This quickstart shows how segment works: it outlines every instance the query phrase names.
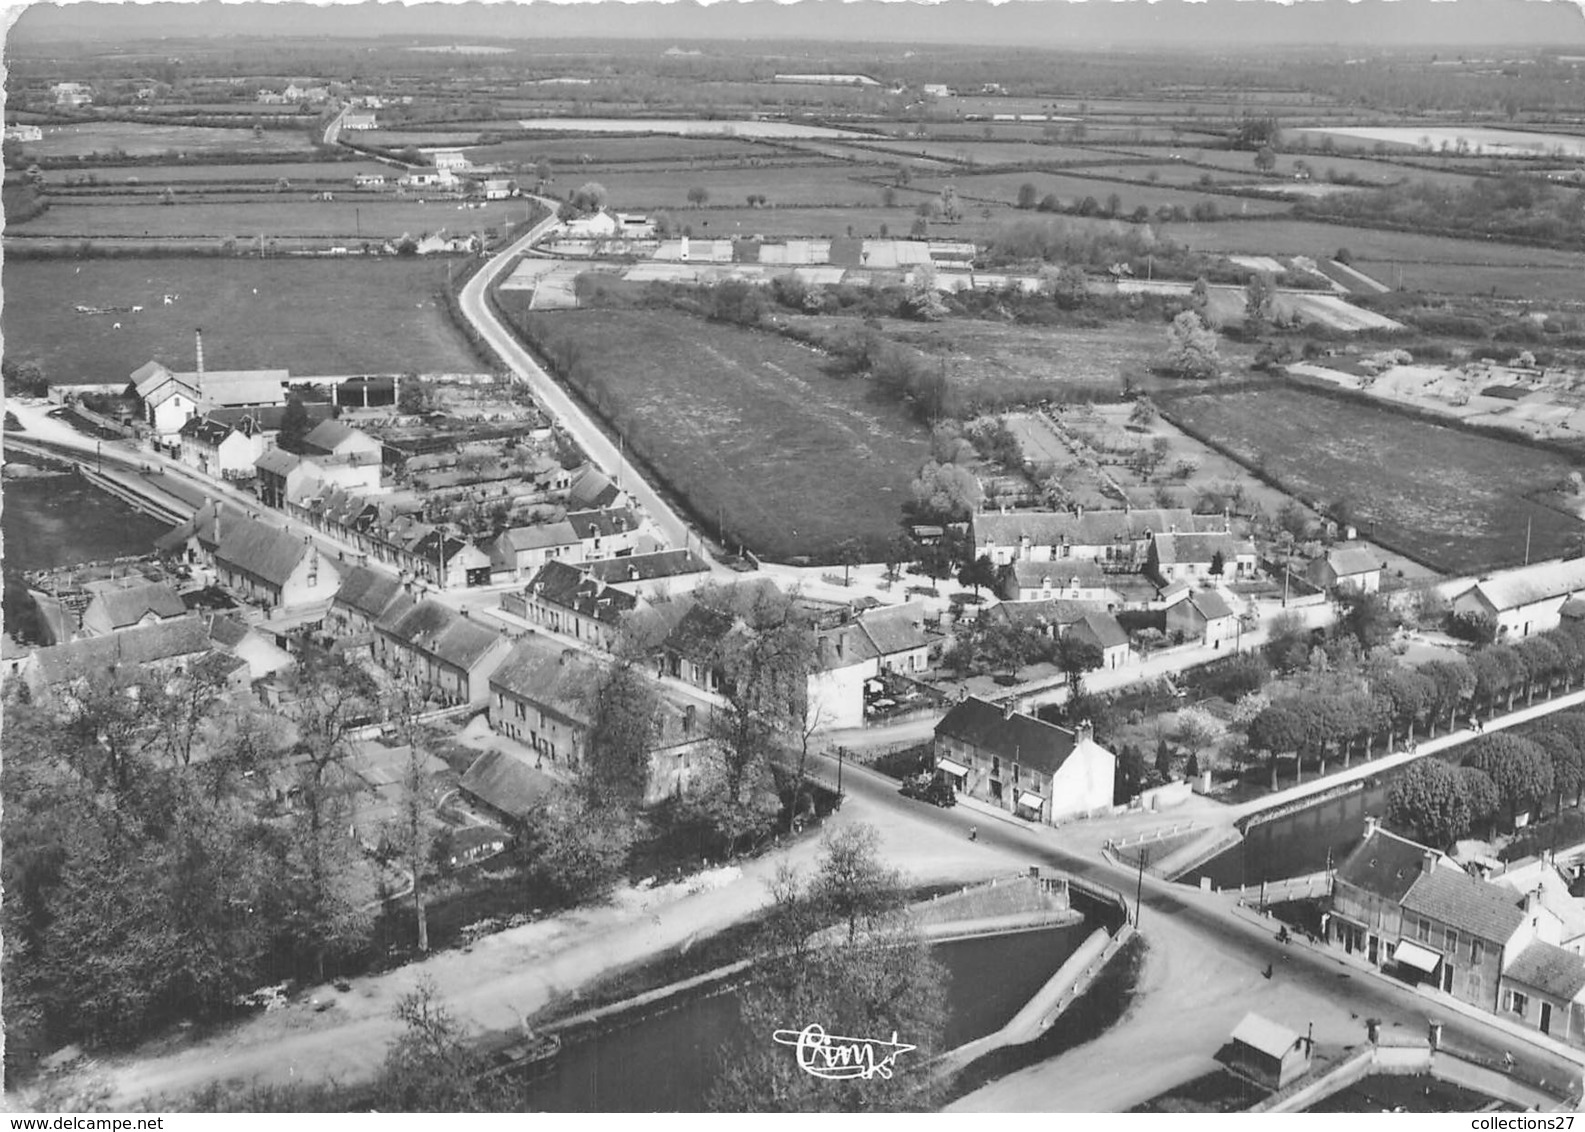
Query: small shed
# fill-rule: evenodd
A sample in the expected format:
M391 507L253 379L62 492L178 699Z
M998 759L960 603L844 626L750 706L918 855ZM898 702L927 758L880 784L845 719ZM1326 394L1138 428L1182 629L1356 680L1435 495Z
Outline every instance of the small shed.
M1233 1031L1226 1057L1229 1067L1274 1090L1283 1088L1307 1072L1310 1062L1308 1041L1305 1037L1255 1013L1248 1013Z

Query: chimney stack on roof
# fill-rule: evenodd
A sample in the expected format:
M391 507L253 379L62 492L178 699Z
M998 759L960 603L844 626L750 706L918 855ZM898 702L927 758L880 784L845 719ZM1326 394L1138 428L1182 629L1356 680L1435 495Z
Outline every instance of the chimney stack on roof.
M1013 698L1009 698L1003 702L1003 720L1011 718L1015 711L1017 701Z
M1427 875L1431 873L1435 866L1437 858L1437 855L1435 851L1427 849L1422 856L1422 874Z
M1379 826L1379 819L1373 815L1366 815L1364 819L1364 837L1368 839L1376 832Z

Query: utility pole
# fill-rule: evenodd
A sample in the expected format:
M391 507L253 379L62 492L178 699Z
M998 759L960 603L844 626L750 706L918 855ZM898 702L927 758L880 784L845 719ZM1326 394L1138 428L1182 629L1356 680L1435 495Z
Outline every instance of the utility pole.
M1533 517L1527 517L1526 539L1525 544L1524 565L1528 566L1530 557L1531 539Z
M1138 869L1138 876L1136 884L1136 898L1135 929L1138 930L1141 915L1142 899L1142 879L1147 855L1147 851L1141 847Z

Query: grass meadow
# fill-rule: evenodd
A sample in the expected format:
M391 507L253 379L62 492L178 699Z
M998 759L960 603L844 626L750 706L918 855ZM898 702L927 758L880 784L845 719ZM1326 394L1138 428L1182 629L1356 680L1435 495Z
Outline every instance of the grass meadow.
M1326 507L1346 501L1364 535L1450 575L1522 563L1528 524L1531 560L1559 556L1585 527L1576 518L1536 502L1576 466L1560 454L1423 421L1398 412L1297 390L1263 389L1172 398L1161 403L1169 419L1228 452L1242 463L1303 500Z
M203 327L208 368L285 368L298 375L410 372L475 372L483 369L433 293L445 283L446 263L383 256L372 260L164 258L141 260L7 260L2 271L6 302L0 317L7 357L39 359L51 380L117 381L153 357L182 370L193 367L194 329ZM76 307L143 307L143 311L100 315L78 315Z
M705 528L714 531L721 516L729 539L778 562L799 555L827 558L845 538L861 539L874 556L897 531L913 475L929 456L929 434L897 405L871 401L866 382L840 380L825 373L823 355L779 336L704 321L670 311L604 310L524 314L522 299L502 295L502 308L551 357L571 349L579 358L571 384L625 439L628 448L670 485Z

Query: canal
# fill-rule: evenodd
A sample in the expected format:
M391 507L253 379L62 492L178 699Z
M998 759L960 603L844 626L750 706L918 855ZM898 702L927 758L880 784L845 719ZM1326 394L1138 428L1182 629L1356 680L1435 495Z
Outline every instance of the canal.
M769 1036L745 1033L739 1021L737 992L729 990L672 1000L656 1009L640 1011L588 1036L571 1039L531 1089L529 1105L532 1110L555 1112L701 1112L728 1047L771 1040ZM1062 927L944 942L933 949L950 974L945 1045L950 1049L1004 1026L1095 928L1090 922ZM1084 1010L1087 1000L1082 999L1071 1009Z
M3 536L4 622L8 633L27 640L34 630L32 603L27 598L21 573L153 552L153 541L169 529L168 525L139 512L60 465L45 467L42 460L30 463L8 455L7 465L20 464L59 474L8 476L3 480L3 509L0 513L0 532Z
M1384 817L1390 782L1410 764L1386 770L1358 789L1246 828L1243 842L1221 853L1178 880L1197 886L1201 877L1209 877L1217 888L1257 887L1263 882L1319 872L1340 861L1358 844L1363 834L1366 815Z

